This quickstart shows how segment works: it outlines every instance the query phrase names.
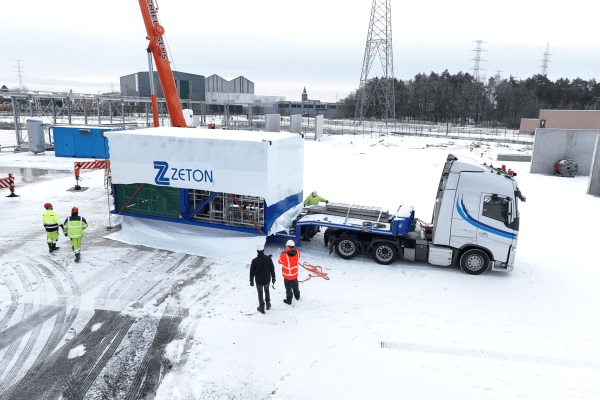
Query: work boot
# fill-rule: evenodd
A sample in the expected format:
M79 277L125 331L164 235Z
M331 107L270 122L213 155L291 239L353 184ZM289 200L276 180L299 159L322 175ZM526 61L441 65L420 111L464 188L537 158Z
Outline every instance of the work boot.
M76 253L78 254L75 254L75 262L79 262L80 260L80 253Z
M263 305L259 305L261 306L257 307L257 311L258 311L263 314L265 314L265 306Z
M266 310L270 310L271 306L271 305L270 301L266 301Z
M283 302L289 305L291 305L292 301L291 299L284 299Z
M299 296L295 296L295 299L298 300L300 299L300 294L297 295Z
M53 251L55 251L59 249L59 247L57 247L56 243L53 243L52 246Z
M306 237L305 237L300 240L304 241L309 242L312 240L310 238Z
M54 251L52 243L48 243L49 253L50 251L50 253Z

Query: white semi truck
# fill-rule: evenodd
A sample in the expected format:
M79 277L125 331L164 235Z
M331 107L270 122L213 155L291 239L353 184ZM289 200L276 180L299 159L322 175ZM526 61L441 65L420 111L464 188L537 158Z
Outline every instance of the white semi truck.
M293 236L299 244L302 227L314 226L325 227L325 245L344 259L351 259L361 253L366 257L369 253L377 263L388 265L399 259L428 261L432 265L447 266L457 263L466 274L479 275L491 267L492 271L512 271L515 258L519 228L519 213L518 200L525 201L515 178L516 174L480 163L475 160L450 154L444 166L435 201L432 223L425 223L415 217L413 206L401 205L396 212L390 213L387 209L335 203L307 207L295 222L296 232Z

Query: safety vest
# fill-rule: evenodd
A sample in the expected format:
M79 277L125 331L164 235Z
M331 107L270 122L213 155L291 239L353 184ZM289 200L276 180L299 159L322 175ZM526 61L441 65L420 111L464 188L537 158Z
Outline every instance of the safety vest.
M65 220L64 225L63 231L71 238L83 237L83 230L87 228L87 224L85 219L79 216L71 216Z
M305 199L304 204L308 206L313 205L318 205L320 201L321 202L325 202L327 200L326 199L320 196L313 196L312 193Z
M52 210L46 210L43 215L43 222L44 226L48 232L57 231L59 226L60 220L58 215Z
M284 279L291 280L297 279L298 275L298 263L300 256L300 251L293 249L288 249L280 255L279 264L282 264L282 274ZM292 251L296 251L296 254L293 256L291 256L287 253Z

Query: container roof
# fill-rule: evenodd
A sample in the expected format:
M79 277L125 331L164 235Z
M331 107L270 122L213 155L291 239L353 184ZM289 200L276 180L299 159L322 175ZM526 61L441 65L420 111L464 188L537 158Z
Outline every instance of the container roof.
M281 132L259 132L240 130L206 129L183 128L173 127L159 127L157 128L151 128L122 131L117 131L109 132L121 135L157 136L177 138L221 139L224 140L231 140L255 142L260 142L264 140L276 141L295 137L300 135Z

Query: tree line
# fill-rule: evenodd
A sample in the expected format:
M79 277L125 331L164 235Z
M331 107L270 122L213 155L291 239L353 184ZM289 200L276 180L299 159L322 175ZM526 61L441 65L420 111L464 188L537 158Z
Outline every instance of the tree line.
M502 79L498 76L489 78L486 82L476 80L472 74L460 72L452 75L446 70L440 74L432 72L428 75L421 73L406 81L394 79L395 113L397 121L425 121L435 123L447 123L455 125L474 124L488 126L503 126L513 129L519 129L521 118L537 118L541 109L590 110L600 108L600 84L593 79L588 81L578 78L572 80L561 78L553 82L543 75L537 75L524 79L517 79L511 76L507 79ZM341 112L344 117L354 118L357 101L358 89L341 101ZM371 96L372 100L366 110L366 118L382 118L379 97ZM371 92L378 78L374 78L366 86L367 93Z

